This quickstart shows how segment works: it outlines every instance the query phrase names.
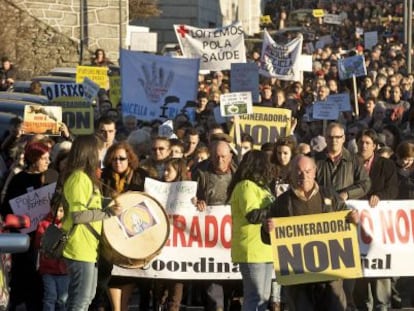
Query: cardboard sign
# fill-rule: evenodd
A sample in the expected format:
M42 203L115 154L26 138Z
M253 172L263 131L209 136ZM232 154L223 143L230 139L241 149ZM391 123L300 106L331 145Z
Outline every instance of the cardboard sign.
M273 218L276 230L270 234L274 255L274 264L276 272L276 278L281 285L287 285L329 281L339 279L362 277L362 273L356 226L347 222L345 218L349 211L343 211L330 213Z
M19 230L23 233L27 233L35 231L40 221L49 213L50 209L50 200L52 197L57 183L53 183L46 186L37 189L17 197L9 201L9 202L14 214L19 215L27 215L30 219L30 227L25 229Z
M130 49L134 51L139 51L156 53L157 51L157 36L158 34L154 32L132 32L131 35Z
M67 126L73 134L77 135L92 134L94 131L94 113L93 108L89 102L82 97L60 97L60 98L53 100L51 104L62 107L62 120Z
M320 120L337 120L339 116L339 106L328 102L329 101L315 101L313 105L313 119Z
M231 79L230 84L231 88L231 92L251 92L253 102L259 102L259 72L258 74L259 69L256 63L231 63Z
M108 68L106 67L88 66L77 66L76 77L76 83L81 83L84 81L85 77L87 77L96 83L102 88L107 90L109 87Z
M236 92L232 93L220 94L220 111L222 116L225 117L236 116L234 115L251 114L253 111L253 106L251 92Z
M338 70L339 78L342 80L348 79L354 77L352 76L358 77L362 76L366 76L367 72L366 69L364 56L360 55L355 55L357 56L348 57L341 59L338 60Z
M53 135L60 136L60 129L62 121L62 108L57 106L28 105L26 105L24 111L23 126L25 134L40 134Z

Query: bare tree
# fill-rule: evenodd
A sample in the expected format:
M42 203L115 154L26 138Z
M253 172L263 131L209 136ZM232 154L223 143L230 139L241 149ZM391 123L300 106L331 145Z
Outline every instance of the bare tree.
M130 19L139 18L145 18L150 17L159 16L161 12L158 7L157 4L157 0L129 0L129 17Z

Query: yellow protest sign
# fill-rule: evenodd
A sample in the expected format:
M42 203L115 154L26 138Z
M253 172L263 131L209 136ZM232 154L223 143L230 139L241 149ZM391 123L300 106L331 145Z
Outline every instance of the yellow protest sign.
M76 75L76 83L83 83L84 78L87 77L96 83L101 87L99 88L107 89L109 88L108 67L84 66L77 66Z
M92 134L94 131L94 114L92 105L84 98L80 97L60 97L52 101L52 104L58 106L62 107L62 120L67 126L73 134L78 135Z
M271 240L274 256L274 265L276 272L276 280L283 285L288 285L326 281L347 278L357 278L362 276L359 247L356 226L345 221L345 217L349 211L278 218L273 218L275 230L271 235Z
M249 134L253 137L255 148L258 148L265 143L270 142L274 143L278 137L285 137L290 135L291 125L291 110L280 108L257 107L253 107L253 113L251 114L240 115L239 120L240 132ZM234 138L234 126L231 131Z
M260 23L265 25L270 24L272 24L272 20L270 16L271 15L263 15L265 16L261 16L260 19Z
M110 97L110 100L112 104L113 108L117 108L115 107L120 103L121 97L121 81L120 76L111 76L109 77L110 81L110 89L109 93Z
M323 9L314 9L313 11L312 9L312 14L315 18L319 18L324 16L325 14Z

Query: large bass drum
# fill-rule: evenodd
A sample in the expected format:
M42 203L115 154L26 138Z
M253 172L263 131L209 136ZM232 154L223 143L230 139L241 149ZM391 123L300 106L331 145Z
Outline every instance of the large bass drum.
M103 221L102 247L101 254L104 258L113 263L124 268L141 268L158 255L168 239L170 227L167 214L162 206L157 200L145 193L135 191L131 191L119 195L116 199L117 203L122 207L122 215L115 217L111 217ZM116 204L113 200L110 204Z

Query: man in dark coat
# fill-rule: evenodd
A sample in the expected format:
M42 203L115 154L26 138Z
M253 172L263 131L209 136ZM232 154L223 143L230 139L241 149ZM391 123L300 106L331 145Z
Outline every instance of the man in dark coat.
M378 144L378 140L377 133L372 129L363 130L357 137L358 145L358 152L363 162L364 167L371 179L371 187L366 197L371 207L375 208L381 200L393 200L397 198L398 194L398 180L396 167L393 161L379 156L375 154ZM356 280L356 285L354 290L354 294L356 305L359 310L388 310L390 305L391 289L391 278L365 278Z

